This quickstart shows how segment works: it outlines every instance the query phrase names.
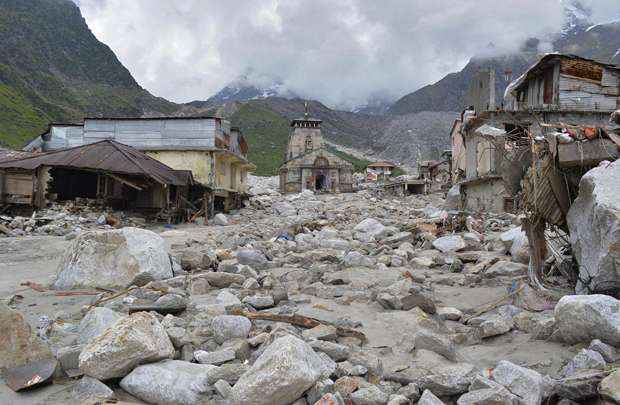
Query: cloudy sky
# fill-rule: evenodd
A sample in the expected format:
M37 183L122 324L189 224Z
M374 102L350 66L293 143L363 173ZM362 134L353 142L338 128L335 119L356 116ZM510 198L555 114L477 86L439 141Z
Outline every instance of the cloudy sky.
M574 0L248 0L73 0L79 5L88 24L98 39L110 46L142 86L156 95L178 102L206 99L240 75L249 72L251 80L259 84L278 78L285 88L301 96L320 100L331 106L357 106L374 97L397 98L463 67L472 55L489 51L489 43L493 43L493 53L516 49L525 38L556 32L563 26L565 19L563 3ZM603 22L620 16L619 0L580 0L591 12L593 22Z

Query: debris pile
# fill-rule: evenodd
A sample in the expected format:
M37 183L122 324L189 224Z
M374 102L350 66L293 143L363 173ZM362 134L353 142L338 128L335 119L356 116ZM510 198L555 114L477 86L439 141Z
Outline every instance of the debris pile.
M608 296L545 295L529 287L523 251L529 242L521 230L521 217L507 213L471 215L442 209L444 201L439 194L379 198L364 190L355 194L315 195L309 192L286 196L262 193L251 198L247 207L226 216L220 223L207 226L186 225L158 233L132 228L83 232L67 245L51 290L31 294L83 294L82 306L59 301L64 314L44 313L38 335L20 334L28 343L5 346L2 358L15 359L5 371L5 379L41 360L52 361L66 378L74 379L70 400L89 398L124 400L128 395L151 404L366 404L517 403L534 404L560 400L583 401L600 397L618 400L617 366L620 359L620 301ZM11 303L17 310L4 307L5 331L25 326L17 311L33 311L26 298ZM14 353L17 347L27 347L18 357Z
M17 216L0 215L0 236L52 235L73 237L83 230L92 229L109 229L124 226L143 226L147 223L144 218L136 217L130 217L121 211L106 211L96 205L95 200L83 199L78 198L74 201L63 203L52 203L48 208L34 212L31 216Z

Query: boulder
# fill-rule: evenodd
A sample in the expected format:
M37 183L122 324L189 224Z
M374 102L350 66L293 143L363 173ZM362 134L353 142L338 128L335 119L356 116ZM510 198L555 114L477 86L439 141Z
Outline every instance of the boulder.
M323 361L307 343L291 335L287 335L276 340L264 351L249 370L237 381L232 390L230 398L231 405L242 405L246 404L261 405L286 405L298 399L320 379L323 371Z
M163 238L151 231L135 228L128 227L120 229L107 231L92 231L80 233L65 252L60 264L57 277L52 287L61 290L84 288L110 288L115 289L128 287L137 278L152 280L160 280L173 278L172 266L167 245Z
M213 392L213 387L209 383L209 374L218 367L175 360L168 360L162 362L139 366L121 380L120 385L123 389L132 395L150 404L167 405L189 405L201 403L205 403L209 394Z
M496 277L512 277L519 276L527 274L528 266L523 264L509 261L498 261L485 271L485 275Z
M444 253L453 252L459 251L465 249L467 245L464 239L459 235L448 235L450 236L445 236L435 239L432 243L433 247L438 250Z
M370 385L370 386L358 389L350 395L350 399L354 405L384 405L388 403L389 399L389 395L374 385Z
M214 317L211 323L211 327L215 339L217 343L221 344L233 338L247 338L252 325L249 319L243 316L227 315L221 315Z
M598 388L603 379L606 375L605 372L594 370L585 370L576 372L568 377L554 381L553 388L553 393L562 398L566 398L577 401L584 401L598 396Z
M562 297L556 306L554 312L558 335L567 343L589 342L595 338L613 346L620 347L620 301L607 295L572 295Z
M139 365L173 357L175 352L174 348L164 328L155 316L146 312L138 312L120 320L86 345L79 357L79 367L85 374L101 380L123 377Z
M542 403L545 386L543 378L539 373L533 370L518 366L508 361L500 361L493 371L492 377L494 381L504 386L512 393L521 398L526 405L538 405Z
M620 353L617 349L610 345L604 343L597 339L594 339L590 344L589 349L600 353L604 360L609 363L612 363L620 361Z
M457 405L489 405L493 404L514 405L520 405L520 399L508 391L508 390L501 388L490 388L471 391L461 396L457 401Z
M272 207L276 214L278 215L287 217L288 216L293 216L297 215L297 209L291 204L287 202L283 201L279 201L272 204Z
M241 264L250 266L254 268L259 268L263 267L267 263L267 259L263 253L259 251L252 249L242 249L238 251L237 250L236 255L237 261Z
M606 363L601 354L593 350L587 349L582 349L574 358L569 361L562 371L562 375L566 376L570 376L581 370L600 370L605 369Z
M616 403L620 403L620 370L616 370L608 376L602 380L599 386L599 391L602 397L610 400Z
M573 252L579 264L579 276L575 291L579 294L601 293L618 291L620 287L620 233L620 199L618 199L618 184L620 184L620 160L612 163L603 162L597 167L587 172L581 179L579 186L579 194L568 211L567 220Z
M230 224L226 215L222 213L219 213L214 216L213 221L214 224L220 226L226 226Z
M275 301L271 295L255 295L253 296L248 296L243 299L243 303L247 304L258 310L262 309L266 309L275 306Z
M456 361L457 356L455 343L448 337L425 329L422 329L415 334L414 341L414 345L416 349L423 349L432 351L443 356L449 360Z
M355 232L362 233L370 236L377 237L385 233L386 227L377 220L373 218L366 218L355 226L354 229Z
M110 389L107 385L94 378L85 375L73 388L72 393L74 397L82 403L95 403L99 402L103 403L105 400L114 399L114 391Z
M108 308L104 307L95 307L89 311L81 321L78 327L78 331L79 335L78 339L78 343L82 344L86 344L96 337L102 334L107 329L112 326L123 317L123 315Z
M461 204L461 200L460 185L455 183L448 191L444 202L443 209L447 211L455 211L460 210Z
M236 357L235 351L231 348L210 352L200 350L195 352L194 355L195 358L199 363L218 366L227 362L234 360Z
M242 285L246 279L243 275L223 272L208 272L204 274L204 278L207 280L210 285L220 288L224 288L228 287L232 284L238 284Z
M0 369L20 366L31 362L53 358L51 350L34 332L29 324L24 318L22 314L12 309L0 301L0 334Z
M419 400L418 399L417 405L445 405L443 401L442 401L433 394L430 390L426 389L422 394L422 395Z
M512 329L513 325L512 320L499 315L494 315L485 320L479 325L480 332L480 337L485 338L500 335L508 332Z
M430 390L438 395L445 396L449 396L461 394L468 391L470 385L478 372L476 368L472 365L467 363L456 363L436 368L429 374L425 375L420 379L419 383L422 389Z
M373 258L362 254L356 251L350 251L344 256L343 260L344 264L348 267L374 267L376 263Z

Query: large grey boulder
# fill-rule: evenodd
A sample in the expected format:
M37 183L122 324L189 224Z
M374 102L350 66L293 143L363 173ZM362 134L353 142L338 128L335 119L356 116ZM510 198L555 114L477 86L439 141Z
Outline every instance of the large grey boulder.
M562 297L556 306L554 312L556 324L561 338L567 343L589 342L595 338L613 346L620 347L620 301L607 295L572 295Z
M418 402L416 403L419 405L445 405L443 401L442 401L433 394L430 390L426 389L423 393Z
M529 405L538 405L542 403L545 388L545 384L542 376L537 372L533 370L518 366L508 361L500 361L493 371L492 377L494 381L504 386L512 393L521 398L524 404Z
M255 268L259 268L264 266L267 262L267 259L263 253L259 251L252 249L242 249L236 252L236 258L240 264L248 265Z
M78 343L82 344L86 344L96 337L102 334L107 329L112 326L123 317L123 315L108 308L104 307L97 307L90 310L81 321L78 327L78 331L79 335L78 339Z
M247 372L243 374L232 390L230 398L231 405L243 405L247 404L260 405L287 405L298 399L320 379L324 370L322 358L306 343L290 334L276 340L266 349Z
M79 367L85 374L101 380L123 377L140 364L154 362L173 357L175 351L166 331L153 314L144 312L138 312L120 320L86 345L79 357Z
M168 360L162 362L139 366L121 380L120 385L124 390L150 404L167 405L190 405L203 403L213 391L213 387L209 383L209 376L217 367L209 365L196 364L177 360Z
M386 231L386 227L381 223L377 220L373 218L366 218L354 227L354 232L360 233L375 237L379 237L381 235Z
M249 319L243 316L227 315L221 315L214 317L211 323L211 328L213 331L214 337L217 343L221 344L233 338L247 338L251 328L251 323Z
M567 215L567 221L570 233L570 239L574 254L579 264L579 279L576 286L576 293L581 294L618 291L620 287L620 234L620 200L618 196L620 189L620 160L612 163L603 162L597 167L587 172L580 181L578 196L571 206Z
M163 238L151 231L129 227L121 229L108 231L91 231L81 233L66 250L59 266L57 277L52 288L63 290L81 288L124 288L131 284L138 276L148 280L161 280L173 277L172 267L167 244Z
M21 313L12 309L0 301L0 369L5 368L10 368L23 365L35 361L53 358L52 352L45 342L40 339L31 328L30 324L26 321Z

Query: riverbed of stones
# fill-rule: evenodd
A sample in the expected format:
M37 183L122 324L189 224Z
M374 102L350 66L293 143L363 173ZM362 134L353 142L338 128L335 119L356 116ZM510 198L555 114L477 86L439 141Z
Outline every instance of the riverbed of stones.
M267 189L250 199L244 208L228 215L220 214L207 226L187 226L155 232L137 228L80 232L65 254L52 287L58 290L107 290L76 307L41 317L32 332L18 334L28 340L0 349L4 368L47 356L58 359L57 384L69 384L72 397L87 403L113 399L156 404L353 404L357 405L438 404L477 404L606 403L620 402L620 301L606 295L572 295L561 278L547 280L557 288L542 293L528 286L527 238L516 215L471 214L451 211L440 194L393 197L363 193L319 195L309 192L285 196ZM29 329L17 303L0 305L0 318L15 331Z

